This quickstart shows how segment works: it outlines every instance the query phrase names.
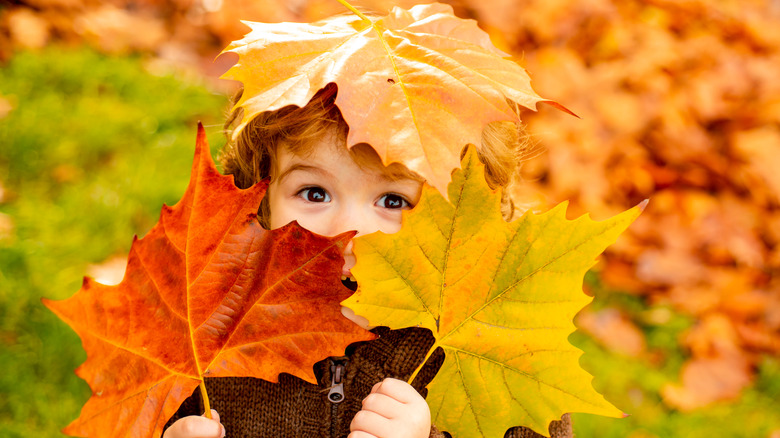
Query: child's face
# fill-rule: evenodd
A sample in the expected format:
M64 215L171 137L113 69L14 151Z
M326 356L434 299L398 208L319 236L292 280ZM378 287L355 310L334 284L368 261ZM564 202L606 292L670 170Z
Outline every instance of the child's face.
M310 153L297 155L280 146L277 155L277 161L267 195L270 209L270 229L276 229L296 219L302 227L320 235L333 236L353 229L360 235L381 231L385 233L395 233L401 229L401 211L412 208L419 200L422 182L411 178L391 178L384 172L372 166L358 166L343 144L338 144L333 136L325 136L314 145ZM344 251L345 263L342 274L351 277L350 271L355 262L351 242Z

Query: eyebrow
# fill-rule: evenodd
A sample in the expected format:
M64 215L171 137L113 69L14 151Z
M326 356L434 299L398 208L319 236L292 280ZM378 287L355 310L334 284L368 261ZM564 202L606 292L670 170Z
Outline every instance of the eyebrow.
M424 182L424 180L418 180L406 172L395 169L391 169L388 171L381 171L374 173L377 178L388 183L404 183L405 181ZM312 172L327 177L332 177L333 175L326 170L316 166L300 163L293 164L280 174L277 181L281 182L292 173L296 171Z
M297 163L292 165L283 172L282 172L278 178L279 182L283 181L287 176L296 171L303 171L315 173L319 174L323 176L328 176L331 174L323 169L315 166L299 163Z

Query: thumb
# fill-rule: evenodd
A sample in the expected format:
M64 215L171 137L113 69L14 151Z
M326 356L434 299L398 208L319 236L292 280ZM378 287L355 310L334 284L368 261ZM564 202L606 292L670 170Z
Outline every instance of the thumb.
M211 416L211 420L212 420L220 424L221 436L221 437L225 437L226 435L226 431L224 427L224 425L222 425L220 421L220 417L217 411L211 408L210 412ZM205 412L203 416L205 417Z
M212 409L210 410L211 418L211 419L219 423L220 422L220 418L218 413L216 410ZM205 412L202 416L206 416Z

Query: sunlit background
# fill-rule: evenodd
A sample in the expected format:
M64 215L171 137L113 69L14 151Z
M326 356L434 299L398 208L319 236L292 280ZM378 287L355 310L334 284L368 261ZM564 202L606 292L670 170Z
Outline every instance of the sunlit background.
M649 199L645 213L606 254L586 278L586 292L596 298L578 317L579 331L570 339L586 351L581 364L595 376L594 386L631 417L619 419L574 415L576 437L737 437L780 438L780 30L780 1L714 0L463 0L449 2L459 17L476 19L492 40L528 70L538 93L571 109L579 119L545 105L524 115L536 152L523 167L523 181L515 187L517 202L539 212L567 199L571 218L586 213L600 220ZM232 84L216 79L235 59L217 54L247 30L239 21L313 21L346 10L335 0L45 0L0 2L0 437L57 437L90 395L87 385L72 373L85 358L78 337L40 304L40 297L63 299L78 291L84 274L109 283L120 278L133 234L144 235L156 221L162 204L175 204L187 184L197 121L205 123L214 155L223 143L221 125ZM352 3L385 14L394 4L408 8L413 2L366 0Z

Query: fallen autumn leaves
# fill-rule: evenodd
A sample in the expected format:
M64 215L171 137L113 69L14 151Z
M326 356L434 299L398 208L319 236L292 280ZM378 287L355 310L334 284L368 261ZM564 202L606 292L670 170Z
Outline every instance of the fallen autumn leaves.
M539 43L540 50L526 50L526 66L533 75L538 90L568 105L584 119L575 123L550 114L529 114L526 118L549 152L526 167L526 177L551 199L572 199L574 211L605 216L648 196L651 205L619 244L609 249L599 272L608 286L632 291L654 305L668 305L698 321L680 341L690 352L691 360L683 367L680 384L668 384L662 395L668 404L686 410L736 396L752 379L755 366L763 354L780 354L780 187L776 176L780 165L780 87L773 72L780 71L780 16L767 1L729 6L723 2L648 2L640 5L604 1L572 2L564 0L546 9L531 1L522 14L535 23L560 23L541 32L528 25L518 33L517 48ZM602 335L603 343L611 344L614 331Z

